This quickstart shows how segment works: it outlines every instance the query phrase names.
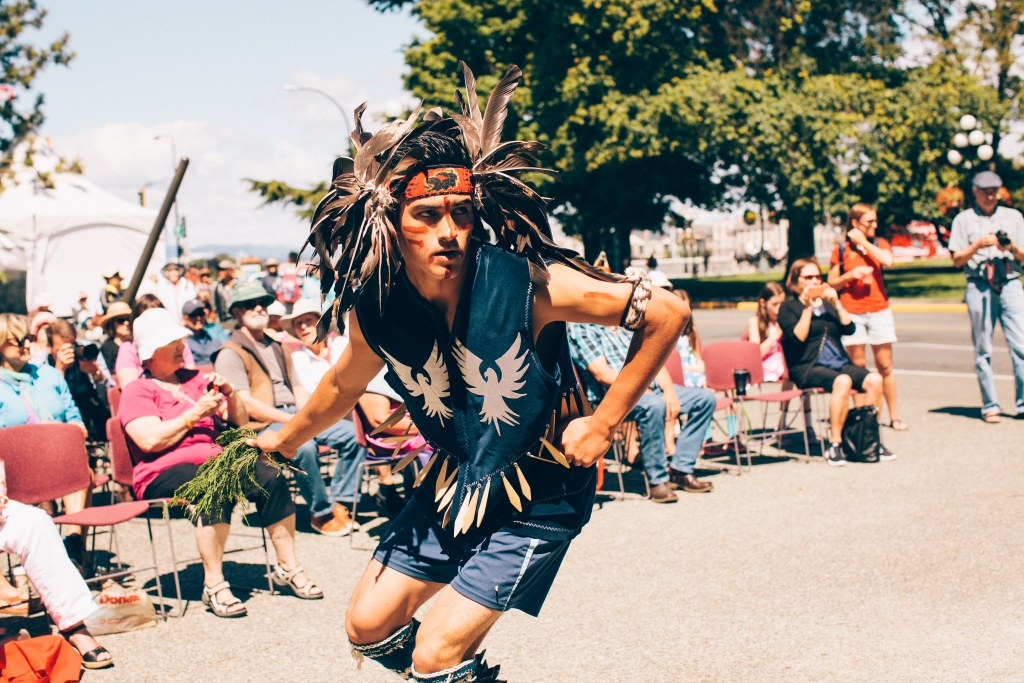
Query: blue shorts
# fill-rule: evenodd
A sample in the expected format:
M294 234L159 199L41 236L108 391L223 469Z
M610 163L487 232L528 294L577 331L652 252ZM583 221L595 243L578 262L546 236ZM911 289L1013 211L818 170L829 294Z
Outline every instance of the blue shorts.
M452 528L441 529L439 516L414 497L395 520L375 551L374 558L382 564L410 577L425 581L447 584L463 596L490 609L502 612L514 608L537 617L568 548L571 540L549 541L517 535L502 529L489 534L476 534L453 536Z

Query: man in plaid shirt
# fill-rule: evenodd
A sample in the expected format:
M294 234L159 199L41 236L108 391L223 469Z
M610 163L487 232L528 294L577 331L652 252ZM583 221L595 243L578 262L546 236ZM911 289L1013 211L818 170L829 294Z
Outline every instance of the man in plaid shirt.
M675 489L696 493L711 492L713 484L695 478L693 470L716 405L714 394L708 390L674 385L667 371L663 368L652 385L625 419L636 421L638 426L641 458L651 486L651 499L659 504L677 501ZM570 323L568 329L572 357L588 399L595 407L602 400L607 389L624 366L633 334L621 327L613 328L590 324ZM681 413L687 415L687 421L677 442L670 469L666 458L665 431L666 422L674 422Z

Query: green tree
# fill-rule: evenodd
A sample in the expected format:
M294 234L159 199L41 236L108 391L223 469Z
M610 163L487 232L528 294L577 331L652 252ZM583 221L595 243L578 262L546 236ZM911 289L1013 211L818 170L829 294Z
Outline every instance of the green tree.
M9 164L11 150L15 145L40 126L44 119L42 108L44 97L39 93L28 106L19 106L19 101L30 88L42 69L49 65L67 65L75 55L68 48L69 37L66 33L48 46L39 46L24 41L23 35L28 29L40 29L47 12L38 7L35 0L0 0L0 171Z

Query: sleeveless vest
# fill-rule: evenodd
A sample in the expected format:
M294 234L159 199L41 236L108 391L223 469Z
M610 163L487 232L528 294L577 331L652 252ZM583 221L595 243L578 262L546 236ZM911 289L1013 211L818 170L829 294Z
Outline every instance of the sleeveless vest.
M435 484L424 494L444 516L443 525L457 535L482 525L486 514L496 518L512 517L524 526L541 526L529 520L538 507L558 508L559 499L593 491L593 468L569 467L557 446L561 430L571 418L590 412L575 376L563 323L556 355L545 368L534 344L532 320L533 289L527 260L492 245L480 245L472 257L450 332L443 316L421 297L401 270L393 283L382 310L374 295L360 295L355 307L361 330L370 347L387 363L386 381L406 402L397 412L408 411L423 437L436 451L417 479L416 486L430 478ZM588 501L583 501L583 515L589 517Z

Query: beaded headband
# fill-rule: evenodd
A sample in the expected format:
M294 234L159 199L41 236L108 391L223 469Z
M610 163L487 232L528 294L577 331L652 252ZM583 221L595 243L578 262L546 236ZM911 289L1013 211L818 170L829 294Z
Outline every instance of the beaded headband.
M430 196L453 194L474 194L473 173L469 168L445 166L446 167L429 168L412 176L404 185L395 196L396 201L408 201Z

